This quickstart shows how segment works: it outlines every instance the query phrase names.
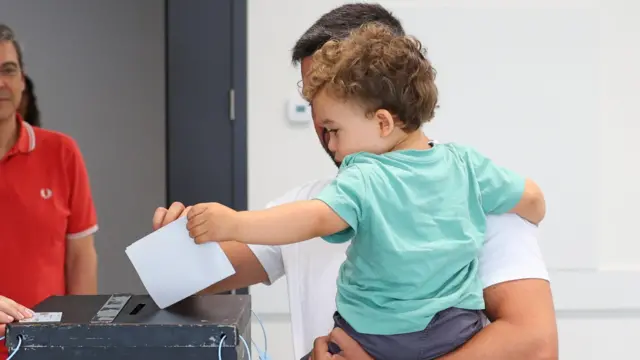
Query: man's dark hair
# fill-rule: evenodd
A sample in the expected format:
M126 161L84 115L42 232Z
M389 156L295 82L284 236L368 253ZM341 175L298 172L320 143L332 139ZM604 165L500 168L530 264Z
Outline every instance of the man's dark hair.
M311 26L300 38L296 43L292 50L292 61L295 65L299 63L305 58L311 56L325 44L330 40L341 40L345 38L353 31L366 24L375 22L384 25L393 31L396 35L400 36L404 35L404 30L399 20L388 10L378 4L353 3L340 6L332 10L324 15Z
M14 32L8 25L0 23L0 42L8 41L12 43L16 51L20 68L22 69L24 68L21 48L17 40L16 36Z
M39 108L37 102L37 97L35 93L35 86L31 78L25 74L25 87L23 97L23 101L27 101L25 112L23 116L24 121L35 127L41 127L40 113Z

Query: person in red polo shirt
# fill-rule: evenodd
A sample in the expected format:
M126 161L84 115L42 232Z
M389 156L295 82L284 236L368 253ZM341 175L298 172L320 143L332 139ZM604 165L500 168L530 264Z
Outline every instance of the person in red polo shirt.
M2 270L0 274L0 323L16 320L30 314L28 310L51 295L80 294L95 294L97 290L97 260L93 236L98 229L95 209L91 195L88 176L79 148L73 139L66 135L32 126L23 120L17 112L25 86L21 52L13 31L7 26L0 23L0 251ZM0 351L0 360L7 354L3 347Z

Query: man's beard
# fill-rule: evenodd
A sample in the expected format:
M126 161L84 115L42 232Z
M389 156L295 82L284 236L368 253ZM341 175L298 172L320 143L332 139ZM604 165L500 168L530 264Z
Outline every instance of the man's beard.
M335 153L331 152L328 147L329 138L330 134L328 133L327 129L323 129L322 132L321 143L325 152L329 155L331 159L338 168L341 166L341 162L335 160Z

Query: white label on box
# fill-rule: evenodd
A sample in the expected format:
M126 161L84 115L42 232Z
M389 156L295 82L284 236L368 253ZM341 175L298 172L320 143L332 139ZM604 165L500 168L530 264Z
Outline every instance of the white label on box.
M43 323L60 322L62 317L62 312L42 312L36 313L30 318L21 320L18 322L25 323Z

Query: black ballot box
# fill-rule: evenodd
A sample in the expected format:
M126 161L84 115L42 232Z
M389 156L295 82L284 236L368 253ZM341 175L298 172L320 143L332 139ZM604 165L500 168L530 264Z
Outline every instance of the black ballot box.
M6 327L6 343L10 354L18 348L13 360L66 360L73 359L108 360L159 360L218 359L220 346L222 360L250 360L242 339L251 347L251 303L249 295L209 295L193 296L163 310L159 309L149 296L139 295L116 294L91 296L54 296L45 300L33 309L38 315L37 322L14 322Z

